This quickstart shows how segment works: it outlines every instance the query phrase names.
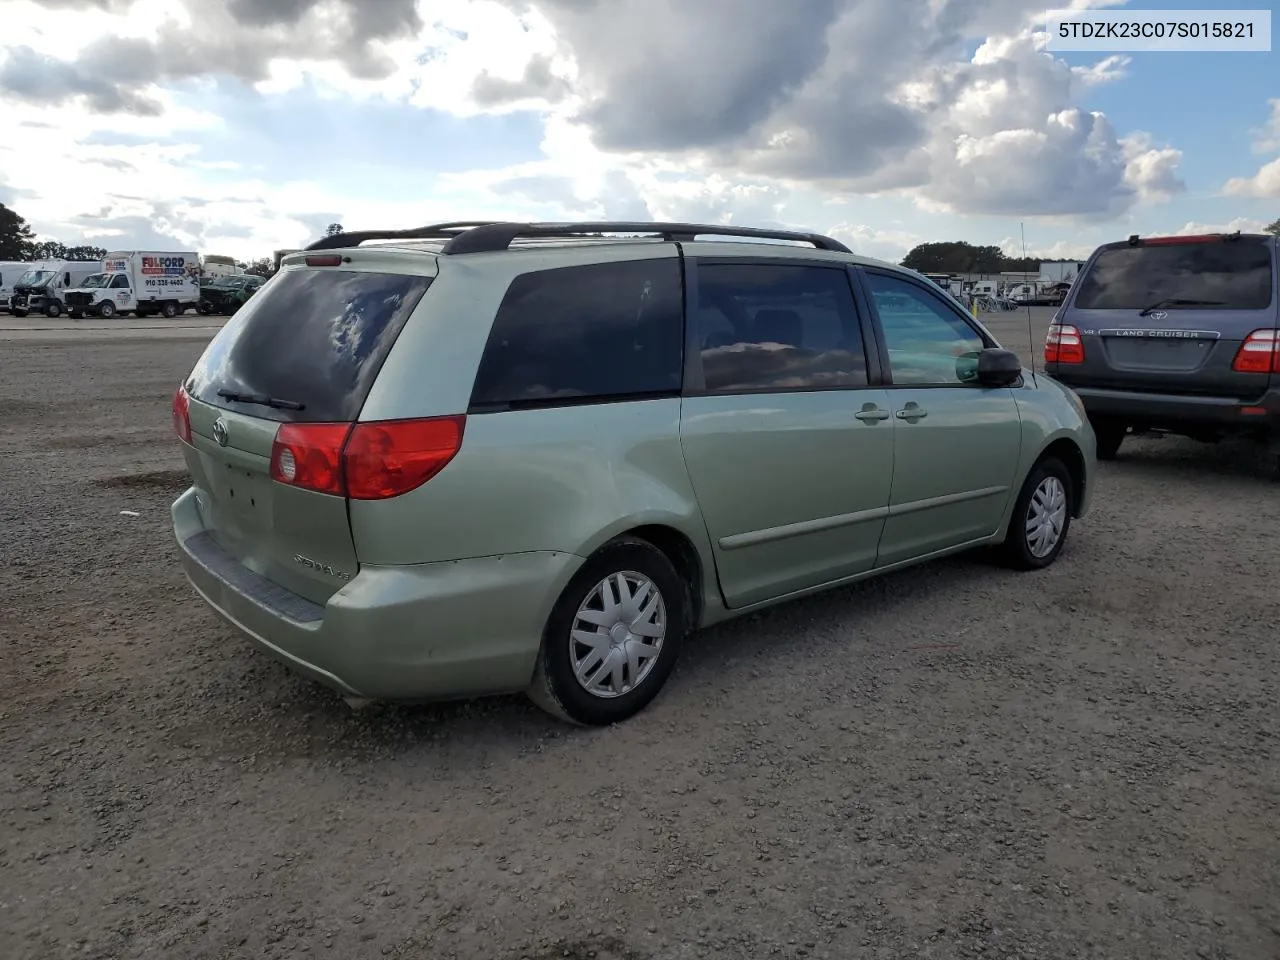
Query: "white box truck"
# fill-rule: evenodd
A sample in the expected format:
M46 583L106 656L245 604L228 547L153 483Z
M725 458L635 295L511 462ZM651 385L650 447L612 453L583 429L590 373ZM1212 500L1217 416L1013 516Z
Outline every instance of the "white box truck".
M54 319L64 313L66 292L82 283L87 277L102 270L97 261L70 261L58 259L32 262L27 265L28 269L19 279L10 297L9 310L14 316L25 317L30 313L40 312Z
M156 315L172 318L197 308L200 300L200 265L197 252L124 251L108 253L95 275L89 278L76 289L67 291L65 299L68 313L74 318L90 315L108 318L129 312L141 317Z

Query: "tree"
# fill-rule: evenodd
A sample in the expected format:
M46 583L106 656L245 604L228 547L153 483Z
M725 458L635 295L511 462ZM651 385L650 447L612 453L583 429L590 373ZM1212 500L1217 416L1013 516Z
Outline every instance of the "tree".
M1280 236L1280 218L1278 218L1265 228L1265 231L1274 235Z
M42 241L34 245L32 259L39 260L68 259L66 245L56 241Z
M19 261L28 261L33 259L33 250L35 243L35 234L25 219L0 202L0 260Z
M66 259L74 261L100 261L106 258L108 252L105 248L89 245L80 245L65 249Z
M266 278L271 277L274 271L272 259L263 257L253 261L245 270L245 273Z
M325 232L326 237L332 236L345 232L341 223L330 223Z

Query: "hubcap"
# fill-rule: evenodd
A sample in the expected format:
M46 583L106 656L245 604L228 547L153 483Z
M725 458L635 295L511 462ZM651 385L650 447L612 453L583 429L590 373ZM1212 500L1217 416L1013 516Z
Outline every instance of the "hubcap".
M1066 519L1067 501L1065 486L1057 476L1044 477L1037 487L1031 499L1026 520L1026 540L1031 554L1038 559L1045 557L1055 548L1061 538Z
M657 663L667 628L667 614L662 594L651 580L637 572L626 571L613 574L598 583L587 596L575 616L570 639L570 660L577 682L589 693L600 698L614 698L630 692L643 682Z

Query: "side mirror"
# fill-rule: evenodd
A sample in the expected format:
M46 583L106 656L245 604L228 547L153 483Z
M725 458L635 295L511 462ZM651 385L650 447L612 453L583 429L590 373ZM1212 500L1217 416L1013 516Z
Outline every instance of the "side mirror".
M988 387L1006 387L1016 383L1022 374L1022 365L1016 353L1000 348L987 348L978 353L974 379L978 384Z

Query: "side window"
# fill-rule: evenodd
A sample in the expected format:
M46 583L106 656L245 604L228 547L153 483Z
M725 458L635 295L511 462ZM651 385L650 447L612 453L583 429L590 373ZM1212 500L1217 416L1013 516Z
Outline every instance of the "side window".
M706 393L735 393L856 387L868 384L861 329L845 269L800 265L742 264L705 264L698 267L697 347L700 351L704 388Z
M111 289L128 288L128 278L122 274L114 277L111 283Z
M683 297L680 265L674 257L551 269L521 275L513 281L498 309L478 371L471 400L473 406L529 405L557 401L634 398L679 391L681 381L683 345Z
M976 372L976 355L986 346L977 332L935 295L912 283L883 274L867 273L866 279L879 316L888 352L892 379L895 384L959 384L969 381Z

